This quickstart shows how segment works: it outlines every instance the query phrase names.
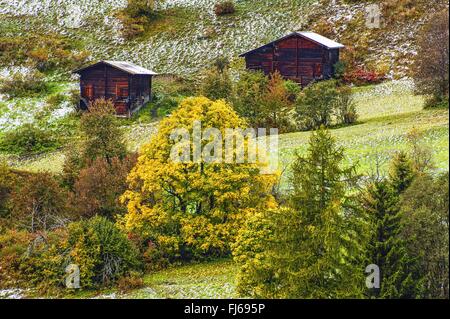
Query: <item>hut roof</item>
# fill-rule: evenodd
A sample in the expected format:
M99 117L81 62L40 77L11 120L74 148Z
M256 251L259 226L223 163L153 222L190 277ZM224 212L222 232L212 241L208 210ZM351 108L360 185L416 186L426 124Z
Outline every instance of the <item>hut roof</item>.
M106 64L110 66L123 71L130 74L137 75L156 75L158 74L152 71L136 65L132 63L123 61L119 61L103 60L91 65L76 70L72 73L79 73L85 70L101 64Z
M329 49L343 48L345 46L341 44L323 36L313 32L307 31L303 31L299 32L292 32L285 36L271 42L262 46L244 53L239 56L241 57L265 47L273 44L293 36L299 36L310 40Z

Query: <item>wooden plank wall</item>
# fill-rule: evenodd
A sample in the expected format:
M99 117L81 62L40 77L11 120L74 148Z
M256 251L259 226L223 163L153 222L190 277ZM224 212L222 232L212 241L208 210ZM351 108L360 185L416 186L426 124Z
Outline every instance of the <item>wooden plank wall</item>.
M86 100L90 102L100 98L112 99L119 115L126 115L132 104L139 103L150 99L151 89L151 75L132 75L107 65L98 65L81 72L80 84L81 96ZM86 95L90 91L94 94L90 97Z
M339 57L339 49L329 50L310 40L297 36L292 36L248 54L246 57L246 64L248 69L261 70L267 75L278 70L282 76L302 84L302 86L306 85L315 79L329 78L332 74L332 65L338 61Z

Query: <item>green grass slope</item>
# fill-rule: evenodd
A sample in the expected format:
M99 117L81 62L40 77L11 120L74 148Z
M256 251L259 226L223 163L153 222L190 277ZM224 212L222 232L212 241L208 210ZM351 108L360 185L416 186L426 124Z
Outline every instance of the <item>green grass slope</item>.
M386 174L390 159L395 152L410 149L406 138L407 134L415 127L423 135L423 143L432 149L434 163L437 171L449 171L449 114L447 109L423 110L423 98L413 95L408 81L396 81L375 86L356 89L355 98L360 119L358 123L347 127L337 128L330 130L340 145L344 146L348 164L357 164L358 172L368 174L375 173L378 164L382 174ZM279 143L280 155L280 168L284 169L290 165L296 152L305 153L311 132L298 132L281 135ZM288 174L284 174L282 183L286 186L286 179Z
M434 160L437 170L449 170L449 138L448 140L449 126L448 110L443 109L431 110L423 110L424 101L422 97L414 95L409 81L393 81L369 87L355 88L355 99L360 116L358 124L350 126L331 129L332 133L346 150L348 163L358 163L358 170L362 173L370 173L375 169L377 161L382 163L381 168L386 173L389 158L397 151L409 149L406 135L413 127L423 133L424 143L432 149ZM62 151L58 151L27 159L9 159L14 167L33 171L46 170L57 172L61 171L64 158ZM280 135L279 145L280 155L280 169L289 166L296 151L302 152L306 150L310 132L297 132ZM156 131L157 122L143 125L138 123L125 127L127 141L130 149L137 151L144 144L148 142Z

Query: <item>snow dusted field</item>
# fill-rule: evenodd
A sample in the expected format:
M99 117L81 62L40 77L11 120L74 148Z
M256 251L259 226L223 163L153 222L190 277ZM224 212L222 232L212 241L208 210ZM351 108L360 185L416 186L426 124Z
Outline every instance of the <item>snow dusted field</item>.
M76 39L80 39L91 53L93 60L105 59L130 61L163 74L193 75L217 57L226 56L232 59L249 49L256 47L294 30L301 29L313 0L236 0L238 12L235 16L217 18L213 11L216 0L167 0L161 9L180 7L187 9L192 16L175 32L161 30L145 38L127 41L121 35L122 26L120 21L114 17L114 13L126 6L128 0L0 0L0 16L13 17L30 17L30 19L18 20L20 24L20 32L33 32L30 26L38 24L41 29L61 34ZM34 115L46 106L43 98L24 98L8 100L6 96L0 96L0 131L6 131L33 120ZM25 68L9 67L0 69L0 78L9 76L14 72L25 73L31 71ZM61 105L52 118L63 116L72 109L66 105ZM61 87L62 92L68 92L77 82ZM213 33L212 37L204 36ZM273 10L275 4L277 9Z
M0 299L21 299L25 296L23 296L24 291L21 289L17 288L14 288L10 289L6 289L0 290Z
M47 104L45 98L41 97L25 97L10 99L6 96L0 94L0 131L7 131L15 128L25 123L31 123L35 120L35 116L46 108ZM49 119L49 124L54 121L63 117L74 110L74 107L67 101L63 101L53 110ZM68 96L70 91L77 88L77 83L73 82L74 83L62 83L58 84L58 90L64 95ZM13 72L27 73L29 70L25 68L5 68L0 70L0 79L3 77L7 77Z
M305 20L312 0L266 0L237 0L238 17L228 17L216 18L213 11L215 0L167 0L163 7L170 8L181 6L192 9L195 13L188 25L175 34L163 32L155 35L143 41L139 40L125 42L120 34L121 24L113 15L114 11L124 7L128 1L122 0L0 0L0 13L15 16L29 15L39 18L47 29L76 37L88 34L87 49L91 51L96 59L105 59L128 60L161 73L189 74L195 72L208 61L224 55L232 58L247 50L294 30L300 29ZM213 30L215 35L213 39L205 39L204 34ZM271 10L273 4L277 4L277 10Z

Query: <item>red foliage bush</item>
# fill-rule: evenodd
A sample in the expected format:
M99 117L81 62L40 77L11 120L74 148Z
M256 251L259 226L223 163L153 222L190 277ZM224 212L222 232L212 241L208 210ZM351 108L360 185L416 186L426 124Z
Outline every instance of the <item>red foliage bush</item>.
M353 70L344 74L343 78L346 83L351 83L356 85L360 85L375 84L380 83L385 77L386 76L375 71L373 71L367 70L363 68L357 68Z

